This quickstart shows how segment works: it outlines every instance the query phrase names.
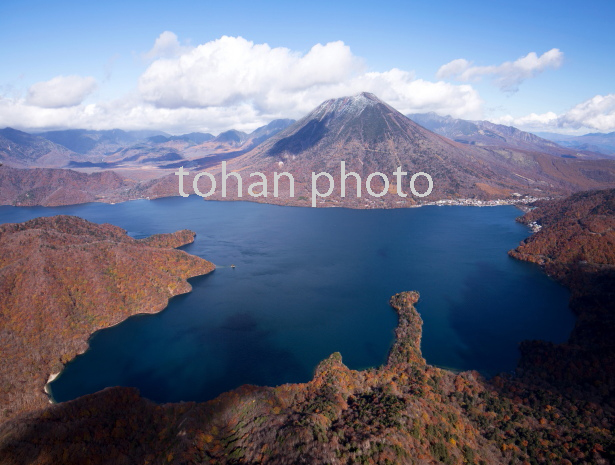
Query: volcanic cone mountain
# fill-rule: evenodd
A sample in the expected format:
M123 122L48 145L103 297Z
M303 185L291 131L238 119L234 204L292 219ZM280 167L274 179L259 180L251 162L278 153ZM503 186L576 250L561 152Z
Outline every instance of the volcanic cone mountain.
M506 148L486 148L474 147L452 141L420 126L370 93L362 93L355 96L325 101L305 117L249 152L230 163L229 168L236 171L245 171L244 177L257 170L267 174L284 171L291 172L299 182L310 183L311 172L327 171L336 179L336 193L339 182L341 160L346 162L346 170L358 173L364 182L367 176L375 171L385 173L393 183L393 172L399 166L409 174L402 183L403 190L407 192L410 175L417 172L426 172L433 178L434 190L429 199L466 197L489 198L503 198L515 192L537 195L548 193L558 193L615 184L615 164L604 160L568 160L546 154ZM354 181L349 178L348 188L353 189ZM390 191L393 196L396 191L392 185Z

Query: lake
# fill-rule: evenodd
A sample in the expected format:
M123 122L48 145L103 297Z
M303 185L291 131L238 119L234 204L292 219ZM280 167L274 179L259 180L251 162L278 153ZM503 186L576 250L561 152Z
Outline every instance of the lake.
M429 207L389 210L320 209L276 206L244 202L214 202L192 196L128 202L114 205L96 203L54 208L32 207L28 208L0 207L0 222L19 222L40 216L71 214L99 223L108 222L126 229L135 238L187 228L198 233L195 242L182 249L216 263L217 269L208 276L191 279L193 292L172 299L167 309L155 315L137 315L112 328L93 334L89 351L73 360L50 386L55 400L64 401L114 385L139 387L143 396L159 402L206 400L242 384L273 385L310 380L317 363L338 350L349 368L361 369L384 363L398 318L387 302L392 294L415 289L422 295L417 307L424 321L422 351L428 363L457 370L476 369L488 375L513 370L519 357L518 343L526 338L565 342L575 322L568 305L569 292L532 265L509 258L506 252L530 234L529 229L513 220L522 213L514 207Z

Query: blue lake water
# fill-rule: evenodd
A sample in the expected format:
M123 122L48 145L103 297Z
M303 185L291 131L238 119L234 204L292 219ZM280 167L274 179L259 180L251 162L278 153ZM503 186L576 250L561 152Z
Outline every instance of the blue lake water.
M348 366L356 370L384 363L398 318L387 302L395 292L418 289L422 297L417 307L424 321L422 351L429 363L458 370L475 369L490 374L514 369L518 356L518 343L526 338L564 342L575 323L568 306L569 292L541 272L538 267L509 258L506 252L530 234L528 229L513 220L521 212L513 207L428 207L393 210L365 210L294 208L243 202L206 202L194 196L128 202L116 205L92 204L53 208L26 208L0 207L0 222L21 222L35 217L62 214L76 215L98 223L107 222L122 226L135 238L187 228L197 232L196 241L183 249L213 262L219 267L210 275L192 279L193 292L172 299L167 309L155 315L138 315L114 327L93 334L88 351L71 362L51 385L54 398L61 402L114 385L138 387L144 396L156 401L206 400L242 384L272 385L309 381L318 362L338 350Z

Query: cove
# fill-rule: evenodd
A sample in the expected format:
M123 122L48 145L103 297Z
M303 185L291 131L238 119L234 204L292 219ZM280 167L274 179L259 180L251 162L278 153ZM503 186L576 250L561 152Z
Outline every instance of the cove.
M518 359L518 343L528 338L562 342L567 339L575 320L568 307L569 292L541 272L537 266L514 260L506 254L531 232L513 220L521 213L515 207L424 207L413 209L379 210L320 209L276 206L246 202L214 202L192 196L128 202L114 205L96 203L56 208L0 207L0 222L19 222L40 216L63 214L76 215L95 222L116 224L136 238L187 228L197 232L196 241L183 249L214 262L218 268L212 274L190 280L194 291L172 299L167 309L155 315L137 315L112 328L97 332L90 338L90 349L70 363L50 387L56 401L64 401L114 385L138 387L144 396L158 402L203 401L243 384L271 385L309 381L318 362L338 350L349 368L360 369L383 364L392 341L397 316L387 303L391 294L416 289L422 295L417 307L424 321L422 351L428 363L457 370L476 369L488 375L513 370Z

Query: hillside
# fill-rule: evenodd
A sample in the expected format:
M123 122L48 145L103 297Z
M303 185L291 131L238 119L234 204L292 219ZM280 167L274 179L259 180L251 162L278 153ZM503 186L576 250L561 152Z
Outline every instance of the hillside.
M165 308L170 297L190 291L188 278L210 272L215 268L211 263L173 248L192 242L195 234L186 230L139 240L132 239L120 228L108 224L98 225L76 217L57 216L36 219L20 224L7 224L0 226L0 347L2 358L0 365L0 418L8 419L22 412L44 407L49 402L43 388L49 376L60 371L62 365L86 350L88 337L98 329L111 326L136 313L155 313Z
M605 133L590 133L578 136L544 132L536 134L544 138L555 142L563 146L576 150L587 150L601 153L612 156L615 156L615 132Z
M538 373L542 377L550 377L568 389L583 390L576 394L585 397L591 396L597 404L610 404L609 396L615 385L615 343L612 336L615 330L615 189L577 193L568 198L553 202L538 202L535 209L520 218L523 223L541 225L540 231L528 238L517 248L509 253L513 257L541 265L549 275L553 276L572 290L570 307L578 316L577 323L570 340L571 344L558 347L539 341L522 345L522 365L527 371Z
M130 200L129 191L136 183L123 177L112 171L99 172L88 174L66 169L48 169L44 168L22 169L14 169L3 165L0 169L0 205L31 206L37 205L48 206L68 205L98 201L105 201L110 202Z
M10 128L0 129L0 163L12 167L21 168L33 166L42 167L63 167L76 155L70 150L45 138Z
M516 257L541 264L551 269L559 265L573 266L582 262L587 266L605 266L615 263L615 188L610 190L582 192L575 194L569 198L555 202L540 202L536 204L537 208L527 213L522 219L525 224L533 223L540 226L541 230L526 240L516 251Z
M490 147L495 146L534 152L545 153L566 158L605 158L599 153L592 153L583 148L574 149L563 147L552 141L510 126L495 124L488 121L472 121L454 118L450 116L440 116L432 112L406 115L412 120L429 130L453 140L464 144Z

